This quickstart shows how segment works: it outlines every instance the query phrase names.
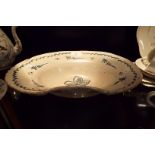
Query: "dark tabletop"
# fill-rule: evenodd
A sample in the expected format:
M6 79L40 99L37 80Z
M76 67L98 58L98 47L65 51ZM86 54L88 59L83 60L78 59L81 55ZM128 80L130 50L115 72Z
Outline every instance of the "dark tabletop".
M155 109L146 103L146 97L147 93L154 90L154 88L148 88L141 85L128 92L110 96L99 94L93 97L78 99L72 99L59 97L49 94L42 96L33 96L20 93L13 90L9 89L5 97L6 100L3 100L3 104L7 100L6 106L10 104L13 111L16 118L17 118L21 128L55 128L59 129L64 128L69 128L73 129L78 128L90 129L107 128L155 128ZM91 50L108 51L122 56L134 61L139 57L138 46L136 40L136 33L137 27L124 27L119 27L20 27L17 29L20 38L23 44L23 51L16 59L13 65L23 60L32 56L50 51L69 50ZM11 39L10 27L1 27L9 36ZM1 71L1 78L4 78L6 71Z

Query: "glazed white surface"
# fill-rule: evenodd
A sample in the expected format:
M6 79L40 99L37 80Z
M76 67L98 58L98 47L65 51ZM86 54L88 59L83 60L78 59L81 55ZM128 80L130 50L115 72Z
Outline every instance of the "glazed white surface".
M90 88L95 90L93 91L99 91L99 93L116 94L121 92L126 91L135 87L142 81L142 75L140 71L137 66L130 61L122 57L108 52L96 51L63 51L59 52L51 52L35 56L20 63L11 68L6 75L5 79L8 85L13 88L21 92L29 94L34 94L36 95L45 94L54 90L61 87L62 88Z

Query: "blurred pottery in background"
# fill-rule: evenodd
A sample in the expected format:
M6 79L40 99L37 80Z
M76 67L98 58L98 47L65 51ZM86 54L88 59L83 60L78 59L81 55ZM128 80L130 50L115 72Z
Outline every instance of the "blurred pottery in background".
M143 74L147 77L148 77L147 81L147 83L149 78L155 79L155 27L153 26L139 26L137 30L137 40L139 48L139 52L141 56L141 58L138 58L135 63L141 70ZM150 83L155 86L155 83L150 79ZM146 83L144 79L143 81L143 85L144 83L146 87ZM149 86L148 84L147 86Z
M7 68L12 64L16 57L21 51L22 50L22 46L21 42L16 33L16 27L12 26L14 27L11 28L13 37L15 42L15 45L13 45L13 44L9 38L7 36L2 30L1 28L0 30L0 70L6 69Z
M137 40L139 48L139 50L141 57L145 57L148 56L148 55L150 52L151 51L154 49L155 49L155 26L139 26L137 30Z
M0 100L3 98L7 90L7 86L5 82L1 79L0 80Z

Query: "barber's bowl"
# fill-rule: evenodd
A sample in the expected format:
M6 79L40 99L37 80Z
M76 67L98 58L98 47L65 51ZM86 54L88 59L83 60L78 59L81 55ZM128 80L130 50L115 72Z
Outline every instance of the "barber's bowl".
M5 79L8 85L14 89L20 92L33 95L41 95L45 94L50 93L60 96L72 98L80 98L92 96L101 93L110 95L119 93L127 91L132 89L142 82L142 75L140 71L136 65L127 59L117 55L108 52L96 51L61 51L59 52L51 52L36 56L29 59L23 61L16 65L7 72Z

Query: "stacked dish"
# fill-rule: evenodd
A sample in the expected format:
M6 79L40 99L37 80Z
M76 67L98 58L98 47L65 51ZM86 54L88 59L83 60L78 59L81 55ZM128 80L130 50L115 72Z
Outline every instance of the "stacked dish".
M155 27L149 26L140 26L142 27L138 27L137 32L137 41L139 46L139 50L141 57L135 61L136 64L141 70L144 75L142 82L143 82L143 85L150 87L155 87Z
M23 61L16 65L7 72L5 79L8 85L18 91L24 93L29 94L40 95L50 93L60 96L66 97L77 98L93 96L99 93L110 94L115 94L123 92L132 89L142 82L142 75L140 71L137 66L127 59L117 55L110 53L106 52L94 51L62 51L60 52L51 52L36 56L29 59Z

